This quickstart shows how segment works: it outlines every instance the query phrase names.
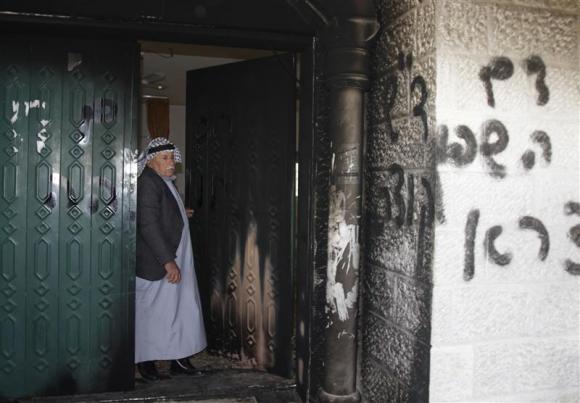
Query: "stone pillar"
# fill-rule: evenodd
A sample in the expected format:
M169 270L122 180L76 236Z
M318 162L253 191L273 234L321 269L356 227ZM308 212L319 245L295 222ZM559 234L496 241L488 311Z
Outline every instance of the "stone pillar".
M326 60L330 97L329 129L332 141L332 166L329 196L328 250L326 299L328 318L326 333L324 378L319 397L322 402L359 402L360 396L356 387L357 329L359 257L359 237L361 210L361 177L364 111L364 93L368 87L368 60L367 43L377 31L377 21L373 18L343 18L333 20L322 35L329 52Z

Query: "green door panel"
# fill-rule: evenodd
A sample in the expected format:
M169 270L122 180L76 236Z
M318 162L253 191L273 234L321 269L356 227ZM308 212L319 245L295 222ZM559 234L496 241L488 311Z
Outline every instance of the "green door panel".
M132 388L133 383L133 338L135 203L135 139L136 87L134 78L137 71L136 44L120 42L55 40L21 37L0 40L0 100L2 111L0 121L0 281L0 398L36 395L83 393Z
M12 58L0 57L0 101L1 105L0 130L0 286L0 389L0 395L24 389L25 367L18 364L26 361L26 344L23 339L26 332L26 307L25 298L26 294L27 218L28 137L28 118L20 109L30 97L30 80L25 49L2 41L0 45L0 51L2 55L10 54Z

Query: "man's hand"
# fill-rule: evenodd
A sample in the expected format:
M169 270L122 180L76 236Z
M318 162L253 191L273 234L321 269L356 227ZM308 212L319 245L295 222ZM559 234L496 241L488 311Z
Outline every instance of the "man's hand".
M188 218L192 218L193 214L194 214L194 210L190 208L185 208L186 214Z
M181 275L180 270L175 261L171 261L164 264L164 267L167 273L166 278L169 282L174 284L179 283L181 279Z

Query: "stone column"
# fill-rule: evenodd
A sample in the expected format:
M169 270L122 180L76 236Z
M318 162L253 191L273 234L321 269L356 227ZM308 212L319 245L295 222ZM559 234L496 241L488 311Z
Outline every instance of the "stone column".
M326 333L324 377L319 395L321 402L357 402L361 399L356 387L357 333L360 219L361 213L361 175L364 115L364 93L368 87L368 60L367 44L377 31L376 18L336 18L326 28L322 36L328 51L326 63L330 98L329 130L332 140L332 166L329 196L328 250L326 299L328 318Z

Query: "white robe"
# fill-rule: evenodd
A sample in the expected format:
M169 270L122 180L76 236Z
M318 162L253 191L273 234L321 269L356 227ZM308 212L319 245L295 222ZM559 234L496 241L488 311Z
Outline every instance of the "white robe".
M135 331L135 363L154 360L169 360L185 358L203 350L207 345L201 305L195 272L193 256L188 221L184 206L171 180L163 178L175 198L180 209L184 224L182 235L176 254L176 262L181 271L181 281L176 284L171 284L164 278L158 281L150 281L137 277L136 282Z

